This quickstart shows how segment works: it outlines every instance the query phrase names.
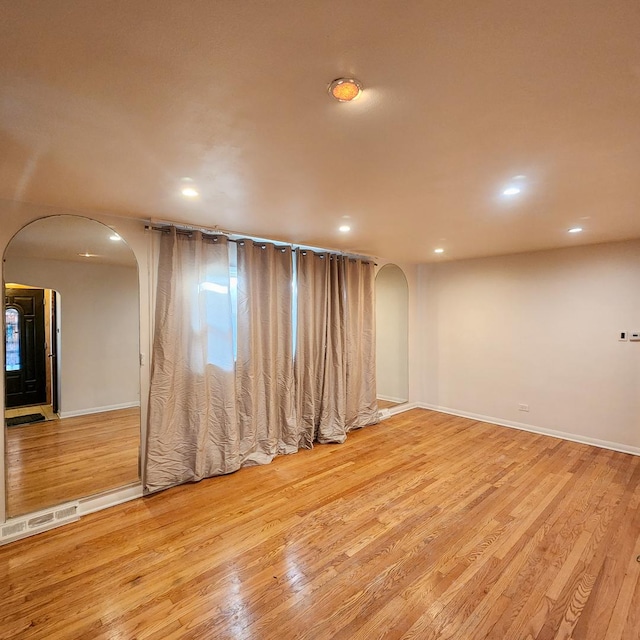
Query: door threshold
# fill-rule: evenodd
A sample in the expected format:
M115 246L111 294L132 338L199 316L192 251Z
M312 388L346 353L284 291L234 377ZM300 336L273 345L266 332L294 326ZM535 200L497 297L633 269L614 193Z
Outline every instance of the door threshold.
M59 415L53 412L52 405L40 405L36 404L8 409L5 409L5 419L15 417L41 412L45 417L45 421L55 420L59 419Z

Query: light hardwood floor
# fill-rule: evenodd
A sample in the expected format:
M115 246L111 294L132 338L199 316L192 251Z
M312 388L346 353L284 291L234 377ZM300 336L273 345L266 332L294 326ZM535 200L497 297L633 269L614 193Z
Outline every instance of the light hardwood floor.
M422 410L414 410L351 434L344 445L324 445L226 476L176 488L85 517L76 523L0 548L0 638L92 639L310 639L432 638L517 640L522 639L635 640L640 629L640 458L619 453Z
M9 515L16 516L78 498L92 495L138 481L138 453L140 437L140 413L137 407L6 428L7 464L7 510Z
M400 402L388 401L387 400L377 399L378 409L392 408L404 403Z

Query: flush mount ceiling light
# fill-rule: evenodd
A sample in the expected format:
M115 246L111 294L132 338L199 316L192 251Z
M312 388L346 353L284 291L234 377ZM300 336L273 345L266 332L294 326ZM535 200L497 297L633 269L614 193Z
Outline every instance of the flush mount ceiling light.
M349 102L359 97L362 92L362 86L360 82L353 78L338 78L331 82L328 88L328 92L332 97L341 102Z
M345 233L350 231L351 229L352 228L348 225L342 225L339 227L339 231Z
M581 227L573 227L569 229L568 228L568 233L570 233L574 234L579 233L583 231L583 228Z
M439 254L445 253L443 248L436 248L435 250L434 248L434 253Z

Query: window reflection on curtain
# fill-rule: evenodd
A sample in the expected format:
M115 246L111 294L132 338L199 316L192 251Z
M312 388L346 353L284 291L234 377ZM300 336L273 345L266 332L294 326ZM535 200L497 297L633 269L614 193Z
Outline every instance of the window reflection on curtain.
M229 250L226 236L204 237L198 231L189 236L172 230L162 235L159 256L155 330L145 468L146 488L151 491L187 481L192 481L237 470L240 466L236 425L235 384Z
M20 348L20 318L19 311L14 308L8 308L5 312L5 322L6 330L5 343L6 347L5 352L5 360L6 371L19 371L21 367Z
M182 235L176 236L174 251L182 262L172 264L174 275L180 278L180 288L172 293L180 295L183 304L188 305L191 333L185 337L188 344L189 362L192 369L202 372L207 365L213 365L230 372L234 369L234 332L232 324L235 312L231 305L231 282L228 250L226 238L222 239L201 236L197 241ZM172 295L172 301L179 299Z

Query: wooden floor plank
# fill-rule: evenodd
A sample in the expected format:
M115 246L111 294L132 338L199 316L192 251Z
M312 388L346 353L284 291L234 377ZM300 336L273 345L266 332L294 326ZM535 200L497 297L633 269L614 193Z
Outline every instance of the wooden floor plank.
M140 440L140 412L138 408L130 408L60 419L8 428L6 434L7 512L9 516L21 515L138 482L138 456Z
M76 523L0 548L0 638L147 639L362 639L379 638L539 640L545 638L634 640L639 630L640 458L424 410L412 410L350 435L345 445L323 445L227 476L182 486L88 516Z

